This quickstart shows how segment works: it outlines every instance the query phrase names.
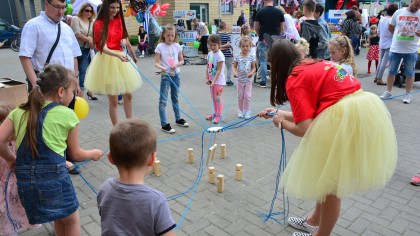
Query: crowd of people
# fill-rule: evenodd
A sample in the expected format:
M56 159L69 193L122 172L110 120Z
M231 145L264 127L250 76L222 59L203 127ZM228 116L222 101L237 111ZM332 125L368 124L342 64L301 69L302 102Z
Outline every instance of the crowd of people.
M242 14L237 23L241 25L240 51L233 55L231 36L227 34L225 22L220 22L218 34L209 34L207 26L197 18L193 20L201 44L202 58L206 63L205 83L209 88L213 111L205 117L215 125L223 121L223 86L232 85L235 77L238 104L237 118L251 119L251 103L254 74L259 73L258 87L267 88L268 67L271 71L270 104L275 106L290 102L291 112L270 107L259 112L258 116L273 120L274 125L302 138L285 170L281 183L288 195L302 199L316 201L314 213L307 217L288 217L289 225L304 232L294 232L293 236L317 236L330 235L338 219L342 199L353 194L364 193L375 187L383 187L393 175L397 160L397 145L395 132L388 110L380 98L389 99L400 60L404 61L407 87L403 103L410 104L420 31L416 31L420 17L420 0L413 0L409 6L398 10L397 5L391 3L386 10L387 15L369 26L368 74L373 60L377 68L375 83L388 86L381 97L362 90L355 61L362 29L358 8L347 11L341 35L332 37L329 25L323 20L324 7L312 0L304 0L302 15L295 20L281 7L275 7L273 0L264 0L264 6L251 19L251 26ZM92 4L84 4L68 26L62 19L66 4L64 0L45 0L45 10L40 15L28 21L23 29L19 56L28 81L29 100L15 109L7 104L0 104L0 164L4 169L0 183L4 187L5 176L14 169L10 194L20 198L7 208L19 222L19 227L7 225L1 227L6 234L52 221L57 235L80 235L79 203L69 175L74 162L86 160L98 161L105 154L99 149L85 150L78 145L79 121L73 110L76 95L82 96L85 88L89 99L98 100L96 93L107 95L109 103L109 114L113 127L110 135L108 159L118 169L119 177L106 180L101 186L97 199L101 223L102 235L174 235L175 224L164 194L145 185L144 179L156 159L157 135L147 122L132 118L132 94L143 85L137 69L137 57L129 40L120 0L104 0L96 18ZM170 91L176 125L186 128L190 125L181 117L178 96L181 85L180 67L185 63L175 26L170 24L164 27L154 53L154 64L160 75L159 117L162 131L171 134L176 132L166 117L166 107ZM147 33L140 27L138 48L142 56L148 46ZM122 96L126 120L122 121L117 114L118 96ZM389 69L387 84L381 79L389 58ZM250 33L251 27L255 29L259 42L255 45ZM412 178L412 183L420 185L420 174Z

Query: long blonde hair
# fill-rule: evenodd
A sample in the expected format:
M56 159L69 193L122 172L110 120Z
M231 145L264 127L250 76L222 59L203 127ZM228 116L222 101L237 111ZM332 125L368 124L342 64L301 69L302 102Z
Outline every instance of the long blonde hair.
M174 43L178 42L178 34L176 29L173 24L168 24L163 27L163 30L161 34L159 39L159 43L165 43L165 39L164 34L168 31L174 31L175 36L174 39Z
M354 60L354 53L353 48L349 39L347 36L342 36L340 35L335 37L330 40L329 44L332 45L336 46L338 49L343 50L345 51L343 55L343 58L340 59L339 64L346 64L351 65L351 66L353 70L353 76L356 77L357 75L357 68L356 64Z

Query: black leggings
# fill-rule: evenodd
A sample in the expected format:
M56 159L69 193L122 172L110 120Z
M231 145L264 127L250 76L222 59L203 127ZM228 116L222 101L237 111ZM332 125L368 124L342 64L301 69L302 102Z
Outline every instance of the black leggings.
M206 55L208 54L208 48L207 44L208 38L210 36L202 36L200 40L200 45L202 53Z

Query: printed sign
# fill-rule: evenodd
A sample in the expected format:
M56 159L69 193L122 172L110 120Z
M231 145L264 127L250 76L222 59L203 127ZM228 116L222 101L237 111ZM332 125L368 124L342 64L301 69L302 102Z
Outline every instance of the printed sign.
M183 52L186 57L198 57L198 49L197 49L193 47L195 40L196 42L197 35L197 31L184 31L178 33L178 39L183 42Z
M401 40L414 41L416 35L415 34L417 27L419 23L419 18L416 16L399 16L399 21L398 21L396 26L397 34L396 38L397 40Z
M191 20L195 18L196 18L196 11L194 10L174 10L173 12L173 16L175 20L182 19L187 20Z
M329 16L328 14L328 19L345 19L346 17L345 13L350 10L329 10L328 12Z

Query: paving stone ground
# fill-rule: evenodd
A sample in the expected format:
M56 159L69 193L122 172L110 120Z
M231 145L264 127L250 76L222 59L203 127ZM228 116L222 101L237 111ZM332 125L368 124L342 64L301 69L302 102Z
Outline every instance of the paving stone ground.
M189 209L176 234L181 235L290 235L294 229L271 220L263 222L256 211L268 212L274 192L276 177L281 149L281 140L280 131L273 127L272 123L261 119L256 119L248 126L218 134L215 141L219 146L223 143L227 145L227 159L221 159L219 148L211 165L216 167L216 174L223 174L225 178L225 192L218 193L215 185L209 184L207 167L203 172L196 193L189 203L190 194L169 202L173 217L178 224L189 205ZM355 235L420 235L420 188L409 184L410 177L420 170L420 93L413 95L412 104L404 105L401 97L385 102L390 111L397 134L399 149L398 165L394 175L385 188L373 190L363 195L357 195L343 200L340 217L332 235L348 236ZM180 103L184 118L190 123L190 127L184 128L173 125L176 130L176 134L165 134L160 129L158 110L158 93L154 88L159 88L160 78L155 73L153 57L139 58L138 66L152 86L144 79L144 86L133 95L133 117L146 120L152 124L158 134L158 158L161 162L163 176L148 175L145 183L160 190L168 197L185 191L192 186L198 175L201 147L201 133L210 123L203 121L203 117L211 112L211 103L208 88L204 83L205 73L205 65L187 65L182 67ZM83 148L97 148L108 151L108 136L112 126L108 114L108 101L106 96L99 95L99 101L89 101L90 109L89 115L80 124L80 143ZM96 195L79 176L72 176L80 204L81 235L100 236L100 219L96 203ZM110 164L106 157L97 162L89 162L80 168L83 175L96 190L108 178L117 177L116 168ZM22 81L25 77L18 58L18 54L7 48L0 50L0 77L7 77ZM362 51L361 55L356 58L363 89L379 95L385 90L385 86L378 86L373 83L373 75L366 75L367 68L366 51ZM224 88L223 96L225 107L224 124L237 121L235 86ZM252 111L255 114L269 105L269 88L260 88L253 86ZM312 210L315 202L289 199L289 216L307 216ZM20 234L28 236L54 235L52 224L44 224L41 228L29 230ZM300 140L289 133L285 132L286 147L288 158ZM235 181L235 166L239 162L244 168L243 182ZM194 148L195 163L188 165L187 148ZM281 191L278 195L274 210L283 211ZM168 106L166 110L169 122L175 124L172 107ZM204 142L204 152L206 158L209 142L208 133ZM395 87L393 91L395 95L404 93L404 89ZM124 113L121 105L119 112L121 119ZM419 91L420 83L416 83L414 89ZM289 110L289 105L283 108Z

